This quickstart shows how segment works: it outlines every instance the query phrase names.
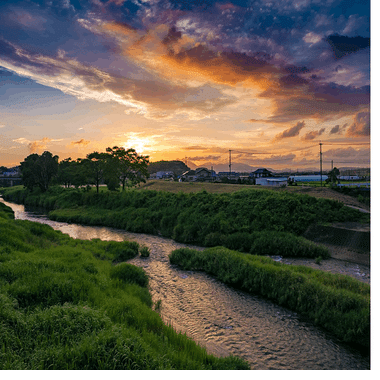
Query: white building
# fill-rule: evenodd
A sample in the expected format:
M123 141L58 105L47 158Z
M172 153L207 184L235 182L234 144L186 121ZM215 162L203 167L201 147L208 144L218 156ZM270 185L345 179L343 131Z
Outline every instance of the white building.
M256 185L269 186L276 187L287 186L287 178L281 178L267 177L264 177L260 178L256 178L255 181Z

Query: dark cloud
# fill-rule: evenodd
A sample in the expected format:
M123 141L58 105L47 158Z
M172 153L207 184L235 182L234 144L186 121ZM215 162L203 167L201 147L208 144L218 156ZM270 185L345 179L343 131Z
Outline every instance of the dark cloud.
M295 74L289 74L291 75L287 75L280 78L280 84L285 87L291 87L305 85L309 83L309 81Z
M329 44L333 50L335 57L339 59L349 54L351 54L363 49L369 48L370 44L370 38L367 38L359 36L353 37L343 36L337 34L331 35L326 38L326 40Z
M340 127L341 126L337 125L335 126L330 130L330 134L338 134L340 131Z
M298 136L301 130L301 129L305 127L305 122L303 121L304 122L299 122L294 126L288 129L277 135L276 136L276 140L293 137Z
M73 141L69 144L74 146L76 145L79 145L86 146L91 143L89 142L91 141L88 141L82 138L83 139L81 139L78 141Z
M308 133L304 135L303 140L308 141L313 140L317 137L321 135L325 132L325 128L322 128L318 131L314 131L308 132Z
M303 118L314 118L324 120L329 119L338 115L342 116L351 114L357 112L370 104L370 91L369 86L358 87L338 85L334 83L323 84L311 83L302 88L272 87L261 94L260 96L273 99L276 105L276 110L269 120L275 122L287 122Z
M182 78L201 79L215 87L220 84L232 86L249 82L251 87L261 92L256 97L270 99L274 105L274 110L267 122L287 122L309 118L325 119L353 114L369 104L369 86L352 86L326 82L327 71L317 65L328 65L309 52L317 45L318 57L328 48L332 48L337 59L369 48L369 38L343 36L338 33L365 23L370 4L364 4L362 8L346 5L344 15L328 3L318 0L297 2L289 0L267 2L263 0L251 3L234 0L230 2L162 0L146 2L115 0L93 0L88 2L61 0L54 2L46 0L14 1L16 8L7 7L5 1L0 6L3 15L0 31L4 36L0 41L0 58L21 68L28 67L37 74L56 76L66 73L85 82L87 87L95 91L112 91L126 101L170 113L181 109L205 114L216 112L238 100L231 96L227 96L217 89L206 98L202 98L202 85L195 89L183 84ZM121 59L120 53L124 61L120 66L105 63L100 67L100 63L114 58ZM56 52L62 47L68 57L60 58ZM364 72L370 71L368 65L353 67ZM107 33L103 27L107 24L116 26ZM345 61L345 70L356 65ZM352 127L350 134L360 133L357 127ZM331 53L323 59L333 60ZM324 30L332 30L326 38ZM158 23L165 27L158 30ZM317 24L316 12L320 16ZM115 33L119 33L119 39L115 38ZM305 50L305 40L309 46Z
M341 126L337 125L335 125L330 131L330 135L333 134L342 134L344 130L345 130L348 125L347 123Z

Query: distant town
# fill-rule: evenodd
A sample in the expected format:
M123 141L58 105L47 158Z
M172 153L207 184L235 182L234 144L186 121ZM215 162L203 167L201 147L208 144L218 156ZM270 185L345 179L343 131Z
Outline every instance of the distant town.
M329 177L329 170L325 170L321 173L317 171L274 171L264 168L258 168L251 172L221 171L217 172L212 169L201 167L191 169L180 161L158 161L150 164L150 175L148 179L176 181L181 182L205 182L222 183L249 184L267 186L282 186L295 185L299 182L317 182L322 180L324 183ZM342 181L363 182L361 185L369 186L370 176L370 168L341 168L336 178L338 182ZM0 187L16 186L22 184L22 179L20 170L20 166L9 168L2 166L0 168ZM159 170L152 173L152 169L156 166L160 167L163 163L166 168L173 167L173 170Z

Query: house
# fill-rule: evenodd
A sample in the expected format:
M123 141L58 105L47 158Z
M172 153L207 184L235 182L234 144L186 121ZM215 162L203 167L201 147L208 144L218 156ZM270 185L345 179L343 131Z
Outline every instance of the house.
M151 174L150 178L153 179L167 179L174 178L174 174L173 171L166 171L168 172L163 171L159 171L156 173Z
M218 172L218 177L221 178L225 177L230 178L236 178L234 177L238 178L240 174L237 172L231 172L233 171L229 172L230 171L226 172Z
M337 176L338 180L360 180L360 177L356 175L350 175L346 176Z
M256 185L269 186L276 187L287 186L288 182L288 178L282 178L270 177L267 177L263 178L256 178Z
M212 182L215 178L216 176L214 171L209 170L206 168L198 168L195 170L190 170L182 174L180 177L181 182L194 182L196 181L201 182Z
M271 172L264 168L260 168L255 171L249 174L253 177L256 178L268 177L272 176L272 172Z

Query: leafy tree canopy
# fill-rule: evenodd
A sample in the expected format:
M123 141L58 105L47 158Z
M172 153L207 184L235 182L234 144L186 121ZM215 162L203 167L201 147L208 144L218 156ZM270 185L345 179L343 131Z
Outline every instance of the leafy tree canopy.
M43 193L46 191L53 180L57 176L58 170L58 156L53 156L51 152L45 151L41 156L35 153L28 156L25 159L21 164L21 172L23 180L24 186L31 190L35 187L39 187Z

